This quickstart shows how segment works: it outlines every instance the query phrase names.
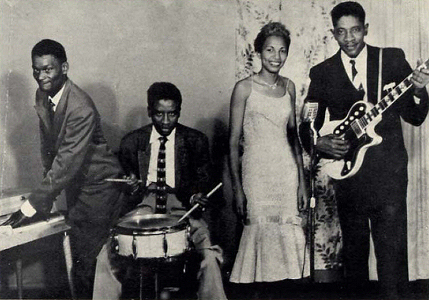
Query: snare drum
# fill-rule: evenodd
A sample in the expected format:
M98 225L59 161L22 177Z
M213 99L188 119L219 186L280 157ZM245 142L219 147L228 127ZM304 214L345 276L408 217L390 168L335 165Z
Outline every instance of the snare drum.
M177 223L180 217L163 214L148 214L144 215L138 214L127 216L120 220L113 231L113 238L117 254L123 256L130 256L135 259L140 258L170 258L178 256L185 253L189 248L189 225L185 222Z

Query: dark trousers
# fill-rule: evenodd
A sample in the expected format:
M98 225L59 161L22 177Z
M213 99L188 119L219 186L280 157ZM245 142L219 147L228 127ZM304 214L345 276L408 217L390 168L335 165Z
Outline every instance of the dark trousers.
M339 216L343 239L343 247L345 274L346 280L358 289L369 280L368 260L369 256L370 231L372 234L377 262L377 270L381 291L385 295L398 296L398 291L408 280L407 241L406 180L392 181L393 185L358 184L350 179L343 182L337 182L336 196L337 196Z
M102 247L106 242L110 234L110 230L118 219L122 204L123 198L123 194L116 185L107 182L100 185L77 187L67 190L66 194L67 198L67 204L69 208L68 217L68 222L71 226L70 237L73 262L73 271L74 283L76 294L79 299L90 299L92 298L96 261L98 255Z

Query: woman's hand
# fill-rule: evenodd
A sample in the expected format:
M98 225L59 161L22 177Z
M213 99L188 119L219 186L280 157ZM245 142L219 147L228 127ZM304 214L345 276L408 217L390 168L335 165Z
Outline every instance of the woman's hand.
M309 201L309 194L308 189L306 184L300 183L298 189L298 211L301 212L307 210Z
M238 189L235 194L236 208L236 212L238 216L239 219L244 223L246 219L247 215L247 200L244 193L242 189Z

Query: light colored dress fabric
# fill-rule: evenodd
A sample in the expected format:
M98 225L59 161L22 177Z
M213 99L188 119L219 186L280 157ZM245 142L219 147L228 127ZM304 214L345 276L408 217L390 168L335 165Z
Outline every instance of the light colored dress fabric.
M291 147L287 139L287 124L292 107L289 93L279 98L270 97L262 94L253 89L246 103L243 125L244 141L244 153L242 159L242 175L243 187L247 200L247 209L248 219L243 231L238 252L229 281L237 283L268 282L290 279L298 279L309 275L308 252L306 256L305 238L297 208L298 172L297 166Z

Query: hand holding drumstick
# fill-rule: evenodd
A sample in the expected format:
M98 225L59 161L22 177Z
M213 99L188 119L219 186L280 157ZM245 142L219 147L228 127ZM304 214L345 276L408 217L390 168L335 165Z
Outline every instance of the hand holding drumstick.
M178 220L178 223L182 221L187 217L196 209L201 206L203 206L203 207L207 204L208 200L208 198L222 186L222 182L221 181L218 185L205 196L201 193L196 194L192 196L190 201L191 203L191 205L195 203L196 203L189 211Z
M114 182L120 182L127 183L131 190L131 194L133 194L137 192L140 187L140 185L142 182L142 180L136 178L138 177L135 174L131 173L130 176L124 176L122 179L112 178L105 179L105 181Z

